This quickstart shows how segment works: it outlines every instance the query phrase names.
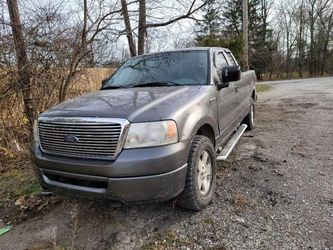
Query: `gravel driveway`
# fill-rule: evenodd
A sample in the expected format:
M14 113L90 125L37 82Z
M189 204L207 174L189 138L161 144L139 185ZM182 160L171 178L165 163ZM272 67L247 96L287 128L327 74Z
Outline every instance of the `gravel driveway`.
M212 204L201 213L192 213L174 206L173 202L149 206L113 208L110 204L102 202L61 198L61 202L48 213L28 219L0 238L0 249L43 249L48 248L61 249L65 248L82 249L129 249L141 247L145 249L199 249L203 248L232 249L333 249L333 78L290 81L270 83L273 88L268 92L259 94L256 129L250 133L246 133L227 161L220 165L218 173L218 184L215 198Z

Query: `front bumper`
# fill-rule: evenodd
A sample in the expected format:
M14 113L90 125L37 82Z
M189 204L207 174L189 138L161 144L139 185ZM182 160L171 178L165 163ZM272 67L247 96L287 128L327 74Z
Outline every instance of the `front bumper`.
M32 145L32 154L36 167L38 176L42 186L47 187L58 193L82 197L99 198L105 198L127 202L158 201L172 199L182 192L185 182L187 170L187 160L190 142L185 141L174 144L160 147L139 149L123 150L119 155L116 160L110 161L92 160L49 155L42 152L37 144Z
M171 199L180 194L183 189L186 177L187 165L185 165L180 168L170 172L162 174L150 176L117 178L110 178L95 176L82 175L43 169L38 169L40 179L42 186L47 187L56 192L56 193L87 198L107 198L113 200L120 201L124 203L131 202L156 201L162 201Z

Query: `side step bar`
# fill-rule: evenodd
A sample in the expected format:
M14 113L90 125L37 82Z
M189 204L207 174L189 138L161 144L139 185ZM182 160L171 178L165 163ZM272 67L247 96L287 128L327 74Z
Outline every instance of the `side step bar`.
M246 124L242 124L233 136L229 141L225 148L222 151L219 155L216 160L218 161L222 161L226 160L229 155L245 131L247 127L247 125Z

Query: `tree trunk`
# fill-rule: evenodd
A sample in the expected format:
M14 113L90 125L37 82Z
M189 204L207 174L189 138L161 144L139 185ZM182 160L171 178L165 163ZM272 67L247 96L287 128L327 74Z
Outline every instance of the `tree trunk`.
M303 17L304 13L303 14L304 5L304 1L302 1L300 8L301 8L300 12L299 35L298 47L299 53L298 63L299 71L299 77L302 78L303 78L303 66L304 48L303 42L304 28L304 21Z
M132 57L136 56L136 48L135 43L133 38L131 25L129 17L128 9L126 0L121 0L122 8L122 13L124 20L125 27L127 39L128 40L129 48L131 56Z
M76 60L72 62L74 63L70 66L68 75L66 77L63 82L63 83L60 87L59 94L58 98L59 102L63 102L66 98L71 84L75 78L75 77L77 73L77 69L76 71L79 62L75 59ZM76 55L75 56L76 58Z
M146 0L140 0L139 3L139 19L138 38L138 55L144 54L145 43L146 27Z
M286 78L289 79L290 77L290 61L291 57L290 54L291 56L290 39L290 32L288 28L287 27L286 36L286 47L287 51L286 56L286 61L285 65L286 71Z
M249 69L249 55L248 36L248 0L243 0L243 40L244 44L243 61L243 69L244 71L248 71Z
M23 37L19 11L18 7L17 0L7 0L7 4L10 17L11 24L16 54L17 66L19 78L20 87L20 91L22 92L24 103L24 110L25 114L28 119L31 129L33 125L34 116L32 102L32 95L31 90L30 75L28 67L28 61L25 42Z
M329 62L329 56L330 52L329 45L331 40L333 28L333 10L331 10L330 14L328 14L327 18L325 18L322 16L320 16L321 24L326 32L324 32L323 37L323 45L321 50L322 54L322 61L321 65L320 74L322 76L325 74L326 68Z
M71 59L71 63L69 68L69 72L66 78L60 88L58 97L60 102L64 101L66 99L70 86L74 79L77 72L78 72L77 69L81 60L84 56L87 50L88 42L87 44L88 22L88 7L87 0L84 0L83 3L84 4L83 9L83 25L81 33L81 39L80 44L75 50L72 58Z
M315 49L314 33L315 31L315 0L312 4L311 2L311 9L309 14L310 16L310 47L309 66L309 70L310 76L314 76L315 70Z

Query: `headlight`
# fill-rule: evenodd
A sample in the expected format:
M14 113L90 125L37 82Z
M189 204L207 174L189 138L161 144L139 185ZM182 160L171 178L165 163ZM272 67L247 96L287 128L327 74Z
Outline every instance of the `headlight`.
M34 122L33 131L34 142L37 143L39 143L39 139L38 128L38 121L37 118Z
M175 143L178 141L178 136L177 127L175 122L170 120L170 121L151 122L143 123L135 123L131 124L129 129L124 148L134 148L149 147L165 145Z

